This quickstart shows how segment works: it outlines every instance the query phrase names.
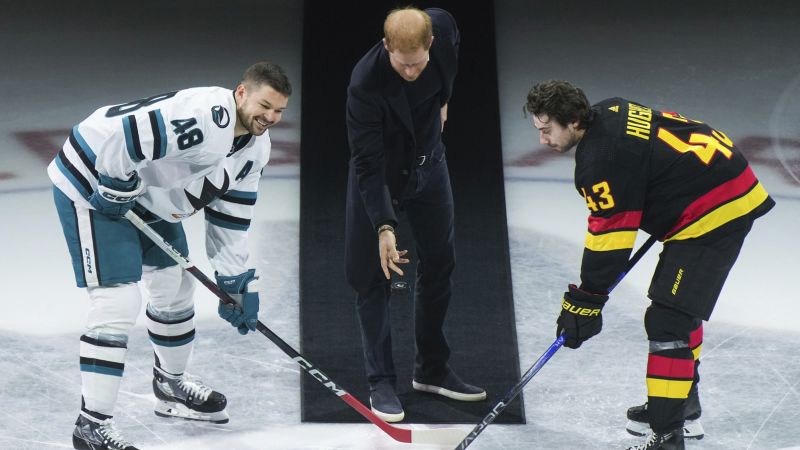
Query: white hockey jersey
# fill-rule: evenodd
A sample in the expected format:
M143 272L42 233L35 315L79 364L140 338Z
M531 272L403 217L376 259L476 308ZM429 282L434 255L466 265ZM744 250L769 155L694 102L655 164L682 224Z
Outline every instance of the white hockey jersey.
M77 204L92 209L87 199L97 188L99 173L118 179L128 179L131 172L137 170L145 189L136 202L159 218L171 222L177 222L203 209L206 220L206 248L212 267L222 275L236 275L248 269L246 239L256 199L261 172L268 161L271 147L268 130L261 136L246 135L234 138L236 107L232 90L217 87L199 87L161 94L119 105L102 107L73 128L62 149L48 167L48 174L55 185Z

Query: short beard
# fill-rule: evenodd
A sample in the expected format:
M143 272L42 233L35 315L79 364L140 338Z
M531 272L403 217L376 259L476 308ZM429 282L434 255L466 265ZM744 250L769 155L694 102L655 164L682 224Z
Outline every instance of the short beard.
M576 148L581 139L582 138L578 136L578 133L571 134L571 138L569 142L569 146L562 152L566 153L574 148Z
M238 106L236 108L237 115L236 119L238 123L242 125L242 127L246 129L249 134L253 134L253 131L249 124L247 123L243 120L244 114L243 110Z

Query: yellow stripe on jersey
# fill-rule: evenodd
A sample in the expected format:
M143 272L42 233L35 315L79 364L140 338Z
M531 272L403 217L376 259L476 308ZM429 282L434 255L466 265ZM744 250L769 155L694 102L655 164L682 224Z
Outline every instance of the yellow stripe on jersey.
M664 242L689 239L701 236L735 219L747 214L763 203L768 198L768 194L762 185L759 183L745 195L718 208L701 218L673 236L665 240Z
M585 240L585 247L593 251L608 251L624 249L632 249L635 243L637 231L618 231L597 235L587 232Z
M647 388L648 396L653 397L680 399L687 399L692 384L692 380L667 380L647 377Z
M702 344L697 347L693 349L692 350L693 356L695 361L697 361L700 357L701 350L702 348Z

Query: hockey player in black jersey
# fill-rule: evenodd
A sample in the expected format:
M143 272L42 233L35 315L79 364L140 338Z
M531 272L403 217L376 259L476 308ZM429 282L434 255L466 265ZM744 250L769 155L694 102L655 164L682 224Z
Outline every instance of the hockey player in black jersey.
M648 403L628 410L629 432L640 435L652 430L646 442L631 449L657 450L684 449L684 437L701 438L700 405L697 393L699 356L702 342L702 322L709 319L726 278L755 219L768 212L775 204L754 174L741 152L726 134L704 123L673 112L658 111L624 98L610 98L591 106L582 90L564 81L551 80L531 87L525 106L540 134L540 142L562 153L576 147L575 187L586 202L589 213L579 287L572 283L565 292L556 332L565 335L565 347L576 348L602 330L602 309L612 285L623 271L640 229L664 243L648 292L651 303L643 319L650 344L646 376Z

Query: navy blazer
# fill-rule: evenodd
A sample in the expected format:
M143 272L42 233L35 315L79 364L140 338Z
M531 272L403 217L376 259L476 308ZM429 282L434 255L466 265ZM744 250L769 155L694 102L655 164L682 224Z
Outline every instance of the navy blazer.
M432 142L416 142L410 109L402 83L407 83L391 67L388 53L380 41L368 51L354 67L348 89L346 116L349 146L351 151L350 170L355 171L356 183L365 209L374 228L384 223L398 223L394 207L409 181L411 171L416 159L416 147L440 154L445 151L439 133ZM444 85L440 95L441 107L448 103L457 71L457 58L460 36L455 20L447 11L437 8L425 9L432 21L434 38L430 51L430 61L425 70L439 70Z

